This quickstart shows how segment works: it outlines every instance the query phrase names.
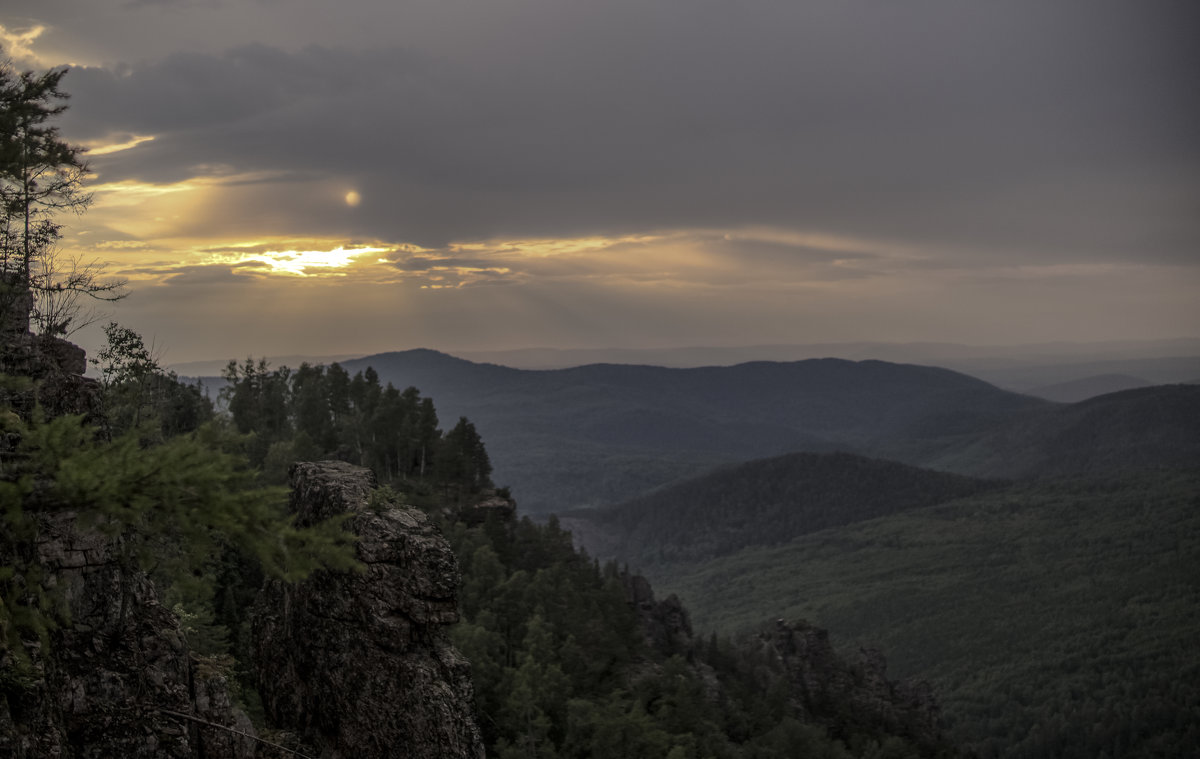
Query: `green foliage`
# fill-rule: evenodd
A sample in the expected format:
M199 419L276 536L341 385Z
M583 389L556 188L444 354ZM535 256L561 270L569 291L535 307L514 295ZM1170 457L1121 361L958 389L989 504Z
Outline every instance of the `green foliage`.
M378 375L370 366L351 377L340 365L314 366L304 363L295 372L287 368L271 369L265 361L246 360L242 365L230 361L223 376L228 383L221 394L236 428L247 436L246 453L254 465L261 467L268 482L283 483L290 464L297 460L333 458L372 468L381 481L405 492L415 502L427 504L452 502L457 504L491 486L491 464L482 440L472 423L463 417L449 433L442 434L433 402L413 387L400 391L390 384L381 387Z
M698 624L732 632L774 617L815 619L844 641L864 641L887 652L894 673L931 681L953 735L985 757L1185 756L1195 744L1200 716L1200 670L1191 652L1200 622L1200 472L1161 472L1123 479L1030 484L803 536L785 545L753 548L703 564L657 565L649 574L658 586L681 595Z
M461 416L455 427L445 435L439 446L439 478L469 493L477 492L490 484L491 464L482 440L472 423Z
M105 326L106 345L91 362L101 373L106 424L110 435L120 435L139 427L145 435L153 423L158 438L162 439L193 431L214 417L211 401L203 394L199 385L191 386L181 383L175 373L163 371L138 333L114 323Z
M463 620L452 631L453 642L471 662L478 712L489 755L500 757L616 758L636 757L701 759L880 756L918 756L910 742L896 738L907 753L878 753L892 736L862 731L831 713L818 715L830 724L803 723L790 702L788 688L773 661L717 638L671 656L650 647L629 598L628 579L613 563L603 567L572 547L570 537L553 518L544 527L527 520L505 522L493 516L477 527L449 522L443 528L462 564L463 582L460 597ZM846 730L862 749L851 752L831 729Z
M228 451L232 444L229 434L214 424L158 444L146 445L140 430L134 430L106 442L79 417L68 416L26 427L14 463L14 468L0 484L6 553L18 560L2 574L4 605L0 622L9 637L19 629L42 635L64 620L52 613L47 578L43 578L31 546L43 512L72 508L84 523L118 539L110 545L123 572L148 571L162 587L169 603L180 603L189 615L210 617L213 579L228 552L249 557L266 573L293 582L318 568L345 569L354 568L353 535L343 529L339 518L301 529L287 512L283 489L255 487L253 472Z
M848 454L795 453L722 468L709 474L662 489L619 506L567 513L570 523L581 525L596 553L604 556L612 554L643 568L660 563L696 562L727 555L748 546L774 545L827 528L927 506L1000 486L996 483ZM619 550L602 550L601 544L619 546Z

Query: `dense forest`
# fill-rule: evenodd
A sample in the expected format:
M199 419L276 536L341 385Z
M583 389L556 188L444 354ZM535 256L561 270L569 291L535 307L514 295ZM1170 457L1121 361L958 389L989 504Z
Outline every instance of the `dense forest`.
M480 724L491 755L499 757L653 757L918 756L931 750L951 754L949 745L924 744L829 709L808 716L791 701L782 671L748 642L738 647L726 640L681 638L659 648L652 644L630 599L632 578L611 562L603 567L573 547L570 535L553 520L544 526L497 511L481 521L469 507L490 483L487 453L472 424L464 418L446 435L438 431L435 404L412 387L403 392L381 385L371 367L350 376L338 365L269 370L262 362L228 366L224 393L232 423L244 434L251 461L262 460L268 479L279 469L275 464L306 453L377 466L376 471L406 502L419 504L439 521L462 565L461 621L451 636L472 665Z
M617 558L643 568L658 564L699 563L736 552L742 548L783 543L804 534L926 506L995 488L1002 484L843 453L830 454L797 453L725 467L613 507L569 512L559 516L579 536L581 543L605 558Z
M443 434L432 399L422 396L416 386L399 391L389 383L382 387L377 373L370 366L352 376L336 362L328 367L303 364L294 371L286 367L271 369L264 360L241 363L231 361L226 369L221 393L235 429L248 436L246 451L251 463L261 468L268 481L284 483L289 465L296 460L337 459L372 468L382 481L417 498L428 497L436 489L453 498L464 498L491 486L491 463L481 438L472 423L462 416L453 428Z
M351 569L348 538L335 521L299 528L287 519L270 464L299 449L381 466L389 484L378 498L394 502L419 502L440 524L462 564L461 614L451 637L471 662L479 720L490 755L501 757L756 757L904 757L957 755L936 731L892 714L856 708L857 687L881 704L892 696L859 667L828 656L844 685L818 697L797 690L764 636L737 644L716 636L693 637L685 611L668 601L665 618L642 580L610 563L603 566L578 550L554 519L544 527L501 510L479 518L471 505L490 492L486 450L467 419L445 435L438 429L432 400L381 385L369 370L351 377L337 366L270 370L262 363L230 364L225 413L216 413L203 392L158 369L136 334L115 326L97 364L103 379L97 406L90 416L68 415L40 422L38 413L11 413L14 446L4 451L5 546L3 628L10 650L19 651L31 633L52 648L71 623L34 565L21 565L22 543L38 526L42 509L69 506L89 510L107 530L118 531L129 553L129 572L148 571L177 616L196 656L227 672L247 713L263 722L247 640L248 612L264 576L297 581L319 568ZM22 664L11 658L6 661L3 692L10 710L22 696Z
M1192 651L1200 618L1200 472L1162 469L1135 475L1018 484L930 506L817 531L783 543L772 541L709 561L647 564L647 573L658 587L678 593L693 611L697 624L733 634L772 614L819 619L845 647L862 640L883 647L898 674L929 679L938 693L951 735L984 757L1186 756L1199 744L1200 692L1193 686L1199 672Z
M716 636L693 637L684 612L679 627L652 635L631 598L641 581L609 562L603 566L572 547L570 537L552 517L548 524L492 518L474 527L460 521L445 524L445 532L463 562L464 580L461 602L464 619L452 632L455 642L472 663L481 723L492 757L658 758L715 757L891 757L957 755L947 742L874 718L871 710L859 708L848 694L821 701L802 696L787 682L787 672L757 637L734 643Z

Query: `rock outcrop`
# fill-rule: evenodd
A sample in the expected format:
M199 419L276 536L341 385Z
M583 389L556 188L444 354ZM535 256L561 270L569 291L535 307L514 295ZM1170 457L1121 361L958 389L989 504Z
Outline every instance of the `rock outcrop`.
M838 737L845 733L900 737L910 740L926 756L957 756L961 754L941 733L939 709L930 687L926 682L892 681L886 677L886 658L876 649L860 649L857 662L848 661L834 650L827 631L802 621L788 622L781 619L751 643L758 662L766 665L764 672L776 673L783 678L793 711L805 722L821 725ZM686 609L675 595L657 601L648 580L638 575L622 574L629 603L635 610L648 646L660 656L683 655L705 686L706 695L713 704L723 701L722 686L712 667L692 653L700 647L693 634ZM646 671L658 671L652 664Z
M100 407L100 391L98 382L83 376L86 371L86 355L83 349L65 340L47 335L38 335L30 332L29 312L32 305L32 292L15 290L0 278L0 353L0 374L29 379L29 385L22 387L0 386L0 402L25 415L31 412L35 404L40 404L48 415L75 414L95 415Z
M473 713L473 692L467 663L449 643L443 627L458 620L456 597L460 576L457 562L447 543L420 512L387 504L372 506L369 498L376 481L370 470L340 462L299 463L292 468L293 506L299 524L308 524L350 511L348 525L358 536L357 555L363 566L362 573L320 571L295 586L272 580L264 588L255 607L253 629L256 664L264 706L275 726L295 732L322 757L330 759L434 758L483 757L483 747Z
M662 600L656 600L651 585L645 577L634 574L624 574L623 579L630 604L636 612L647 643L652 649L667 657L684 652L692 645L693 633L688 614L678 597L673 594Z
M909 738L931 755L948 746L938 726L939 712L930 687L926 683L896 682L886 679L886 660L881 653L872 649L861 649L858 663L847 662L833 650L827 631L802 621L788 622L778 619L773 630L761 634L758 639L762 651L786 674L793 700L798 708L815 722L825 722L832 714L841 723Z
M224 677L192 658L175 614L162 606L150 578L121 559L121 539L109 537L94 526L81 529L77 512L41 501L38 488L18 506L36 519L29 536L5 534L0 542L0 567L23 567L8 587L26 608L41 593L49 603L43 619L60 621L43 639L24 628L0 643L0 757L83 759L95 757L219 759L254 756L254 740L205 724L249 728L249 719L233 706ZM100 408L99 383L82 376L86 368L84 350L66 341L29 333L30 293L9 291L0 300L0 374L8 375L0 385L0 477L4 476L20 442L19 424L11 424L10 415L28 419L37 405L48 418L75 412L95 416Z
M468 525L479 525L491 518L504 522L509 522L515 520L516 510L516 504L514 500L498 493L493 489L482 492L480 500L459 511L458 518Z
M233 706L222 676L208 672L191 656L175 615L159 603L154 587L145 575L120 566L118 542L93 529L80 531L76 513L66 510L40 513L38 534L29 557L43 579L43 585L60 599L70 623L51 633L48 648L36 639L23 641L22 650L4 650L0 659L0 755L17 759L51 757L78 759L130 758L231 759L254 756L254 741L199 722L247 728L250 721ZM0 556L0 564L8 564L13 557Z

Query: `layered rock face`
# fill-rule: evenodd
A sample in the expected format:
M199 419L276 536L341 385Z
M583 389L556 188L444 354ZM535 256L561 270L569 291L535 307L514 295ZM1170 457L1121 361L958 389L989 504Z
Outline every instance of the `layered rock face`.
M221 667L192 655L175 614L161 605L152 581L122 556L123 544L92 526L81 528L77 513L50 502L21 502L21 509L37 517L30 537L2 535L0 567L24 566L19 582L36 583L60 608L46 615L64 621L41 642L33 633L8 648L0 636L0 759L273 759L290 756L351 757L483 757L482 745L472 716L472 692L466 663L449 645L441 627L456 620L457 565L449 548L420 513L394 507L376 514L365 507L374 477L365 469L331 462L297 466L293 502L300 522L313 522L348 510L356 512L350 524L361 537L357 552L366 569L362 574L320 573L298 587L268 582L258 604L258 649L265 702L275 726L298 732L315 749L301 755L255 739L252 723L236 705ZM17 457L21 425L9 425L9 414L28 417L38 405L49 418L68 413L100 414L99 384L82 376L86 366L83 350L64 341L28 333L28 296L7 305L0 314L0 372L14 378L0 384L0 428L0 477L5 476L4 460Z
M175 757L220 759L255 756L252 740L200 722L250 729L249 719L233 706L224 678L193 661L175 615L161 605L148 576L122 565L120 542L93 528L80 529L77 513L49 503L21 502L21 509L38 515L35 534L27 539L5 535L0 544L0 567L28 566L20 580L37 583L29 595L43 590L56 608L46 616L69 621L48 634L49 647L34 635L9 648L0 646L0 757L84 759ZM0 384L0 402L26 417L39 405L48 418L69 413L97 414L101 404L98 383L82 376L86 368L84 351L68 341L29 333L30 293L0 301L0 373L23 379ZM0 417L0 477L5 459L13 456L21 437Z
M249 720L232 705L223 676L205 673L191 657L175 616L161 605L147 576L122 568L118 559L119 544L94 530L79 531L75 512L61 511L40 515L39 536L31 547L39 566L69 613L70 624L52 634L48 651L37 641L25 641L23 652L5 651L0 660L0 756L31 759L47 757L86 759L130 758L229 759L254 756L254 741L217 728L204 726L199 720L249 730ZM169 712L191 715L194 719L181 718Z
M483 748L472 710L473 696L468 664L448 642L443 627L458 620L456 593L460 578L457 562L447 543L419 511L385 505L376 510L368 504L376 481L370 470L338 461L296 464L292 469L293 505L299 524L308 524L350 511L349 527L358 535L357 554L365 569L361 573L320 571L295 586L272 580L264 588L256 605L253 626L256 666L264 705L273 724L295 732L327 759L437 758L483 757Z

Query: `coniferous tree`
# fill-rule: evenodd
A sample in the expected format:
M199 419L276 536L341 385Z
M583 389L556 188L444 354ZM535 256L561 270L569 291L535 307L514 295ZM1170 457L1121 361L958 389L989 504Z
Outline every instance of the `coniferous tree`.
M61 211L83 212L92 200L81 186L89 171L80 148L64 141L51 121L65 110L66 93L59 86L68 69L51 69L40 74L15 71L10 63L0 63L0 306L7 307L29 290L35 295L32 318L41 333L66 335L82 324L78 318L82 310L81 296L110 301L125 297L124 281L102 280L103 266L75 259L68 262L55 249L63 228L55 219Z

